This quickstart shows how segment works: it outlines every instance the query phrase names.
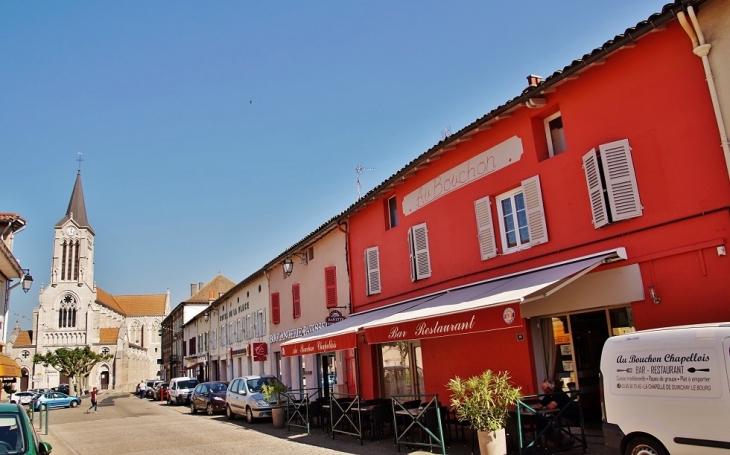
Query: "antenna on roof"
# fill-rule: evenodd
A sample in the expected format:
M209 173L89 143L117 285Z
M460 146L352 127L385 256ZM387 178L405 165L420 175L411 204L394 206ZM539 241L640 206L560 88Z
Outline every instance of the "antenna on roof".
M374 168L370 167L363 167L361 162L360 164L358 164L355 170L357 175L356 179L356 183L358 194L358 200L361 196L361 188L362 188L360 176L362 175L364 171L369 170L374 170Z
M443 140L447 138L452 135L451 128L450 126L449 126L444 129L443 129L441 133L442 139Z

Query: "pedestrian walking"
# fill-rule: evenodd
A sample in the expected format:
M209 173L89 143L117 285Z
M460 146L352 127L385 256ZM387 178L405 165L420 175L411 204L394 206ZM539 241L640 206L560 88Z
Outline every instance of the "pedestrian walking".
M98 412L97 399L98 390L95 386L91 392L91 405L87 410L86 412L88 415L93 407L95 413L97 413Z
M146 385L144 381L141 381L139 385L139 398L141 398L141 399L145 397L146 389Z

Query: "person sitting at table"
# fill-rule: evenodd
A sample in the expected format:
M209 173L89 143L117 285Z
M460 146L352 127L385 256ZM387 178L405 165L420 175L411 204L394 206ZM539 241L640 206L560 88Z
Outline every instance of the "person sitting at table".
M535 404L533 407L538 410L542 409L549 410L557 410L564 409L571 401L570 397L561 389L556 389L554 381L546 379L540 384L544 395L540 402ZM574 442L571 438L561 432L559 428L554 425L554 423L562 424L559 422L552 422L547 416L538 414L539 418L543 427L549 425L549 429L545 434L547 439L557 447L565 447L572 446ZM565 423L569 426L569 421Z
M540 386L544 395L540 402L534 405L534 409L563 409L570 401L569 396L561 389L555 390L555 382L547 379L545 379Z

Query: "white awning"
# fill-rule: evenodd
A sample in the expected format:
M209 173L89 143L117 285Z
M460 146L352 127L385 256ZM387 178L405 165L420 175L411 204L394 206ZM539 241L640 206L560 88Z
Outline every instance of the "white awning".
M362 325L369 343L380 343L411 339L418 339L454 335L509 328L516 325L521 325L520 304L543 298L551 295L602 264L626 258L626 251L622 248L613 251L598 253L594 255L517 274L501 277L469 287L456 289L409 307L385 317L380 317L367 322ZM493 309L492 307L515 304L508 308ZM489 312L481 311L492 308Z

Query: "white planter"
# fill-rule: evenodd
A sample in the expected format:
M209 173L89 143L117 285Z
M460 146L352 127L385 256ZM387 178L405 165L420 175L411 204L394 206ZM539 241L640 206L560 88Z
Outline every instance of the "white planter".
M495 432L477 431L480 451L481 455L507 455L507 446L506 442L505 429L501 429Z

